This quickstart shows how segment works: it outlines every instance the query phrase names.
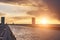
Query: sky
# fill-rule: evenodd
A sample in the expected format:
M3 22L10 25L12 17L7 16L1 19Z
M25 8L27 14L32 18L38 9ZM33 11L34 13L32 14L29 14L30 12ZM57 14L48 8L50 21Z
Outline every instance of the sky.
M31 22L30 20L31 20L31 17L36 17L38 19L42 17L46 17L46 16L50 18L50 20L52 20L53 21L54 20L55 22L60 23L60 11L59 10L60 10L60 0L0 0L0 18L1 16L5 16L6 17L6 21L7 23L13 23L14 22L14 23L23 23L21 21L26 19L30 21L28 21L29 23ZM26 21L23 22L26 23ZM30 20L29 19L30 19ZM56 21L55 20L56 20ZM54 23L54 22L53 23Z

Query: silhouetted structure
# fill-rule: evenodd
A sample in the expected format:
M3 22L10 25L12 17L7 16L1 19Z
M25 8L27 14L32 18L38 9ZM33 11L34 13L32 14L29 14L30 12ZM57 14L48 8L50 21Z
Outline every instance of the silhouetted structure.
M5 17L1 17L1 21L0 30L0 40L16 40L16 39L9 26L7 25L9 24L5 24Z
M5 17L1 17L1 24L5 24Z
M33 16L32 20L32 24L35 24L35 18Z

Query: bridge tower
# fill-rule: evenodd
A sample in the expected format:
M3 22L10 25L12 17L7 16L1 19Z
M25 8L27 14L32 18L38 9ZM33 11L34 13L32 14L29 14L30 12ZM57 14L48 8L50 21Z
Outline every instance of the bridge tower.
M35 18L33 16L32 21L33 26L35 23Z
M5 17L1 17L1 24L4 25L5 23Z

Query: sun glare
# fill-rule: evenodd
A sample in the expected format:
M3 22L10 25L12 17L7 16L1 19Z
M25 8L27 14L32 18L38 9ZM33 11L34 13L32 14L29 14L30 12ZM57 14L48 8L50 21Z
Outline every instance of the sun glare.
M42 18L41 20L41 24L47 24L47 19L46 18Z
M56 19L54 19L46 17L40 17L42 18L37 18L36 23L39 24L60 24L60 22Z
M48 24L50 22L49 18L45 17L41 17L43 18L36 18L39 19L35 22L38 24Z

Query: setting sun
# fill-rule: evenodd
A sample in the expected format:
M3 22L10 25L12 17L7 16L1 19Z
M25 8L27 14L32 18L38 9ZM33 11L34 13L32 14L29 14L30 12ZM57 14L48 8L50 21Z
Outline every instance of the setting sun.
M52 18L42 17L41 18L37 18L36 21L37 24L60 24L60 22L56 19Z
M37 24L48 24L49 22L48 18L44 17L40 18L41 19L37 18L39 19L35 22L37 22Z
M42 18L41 20L41 24L47 24L47 20L48 21L46 18Z

